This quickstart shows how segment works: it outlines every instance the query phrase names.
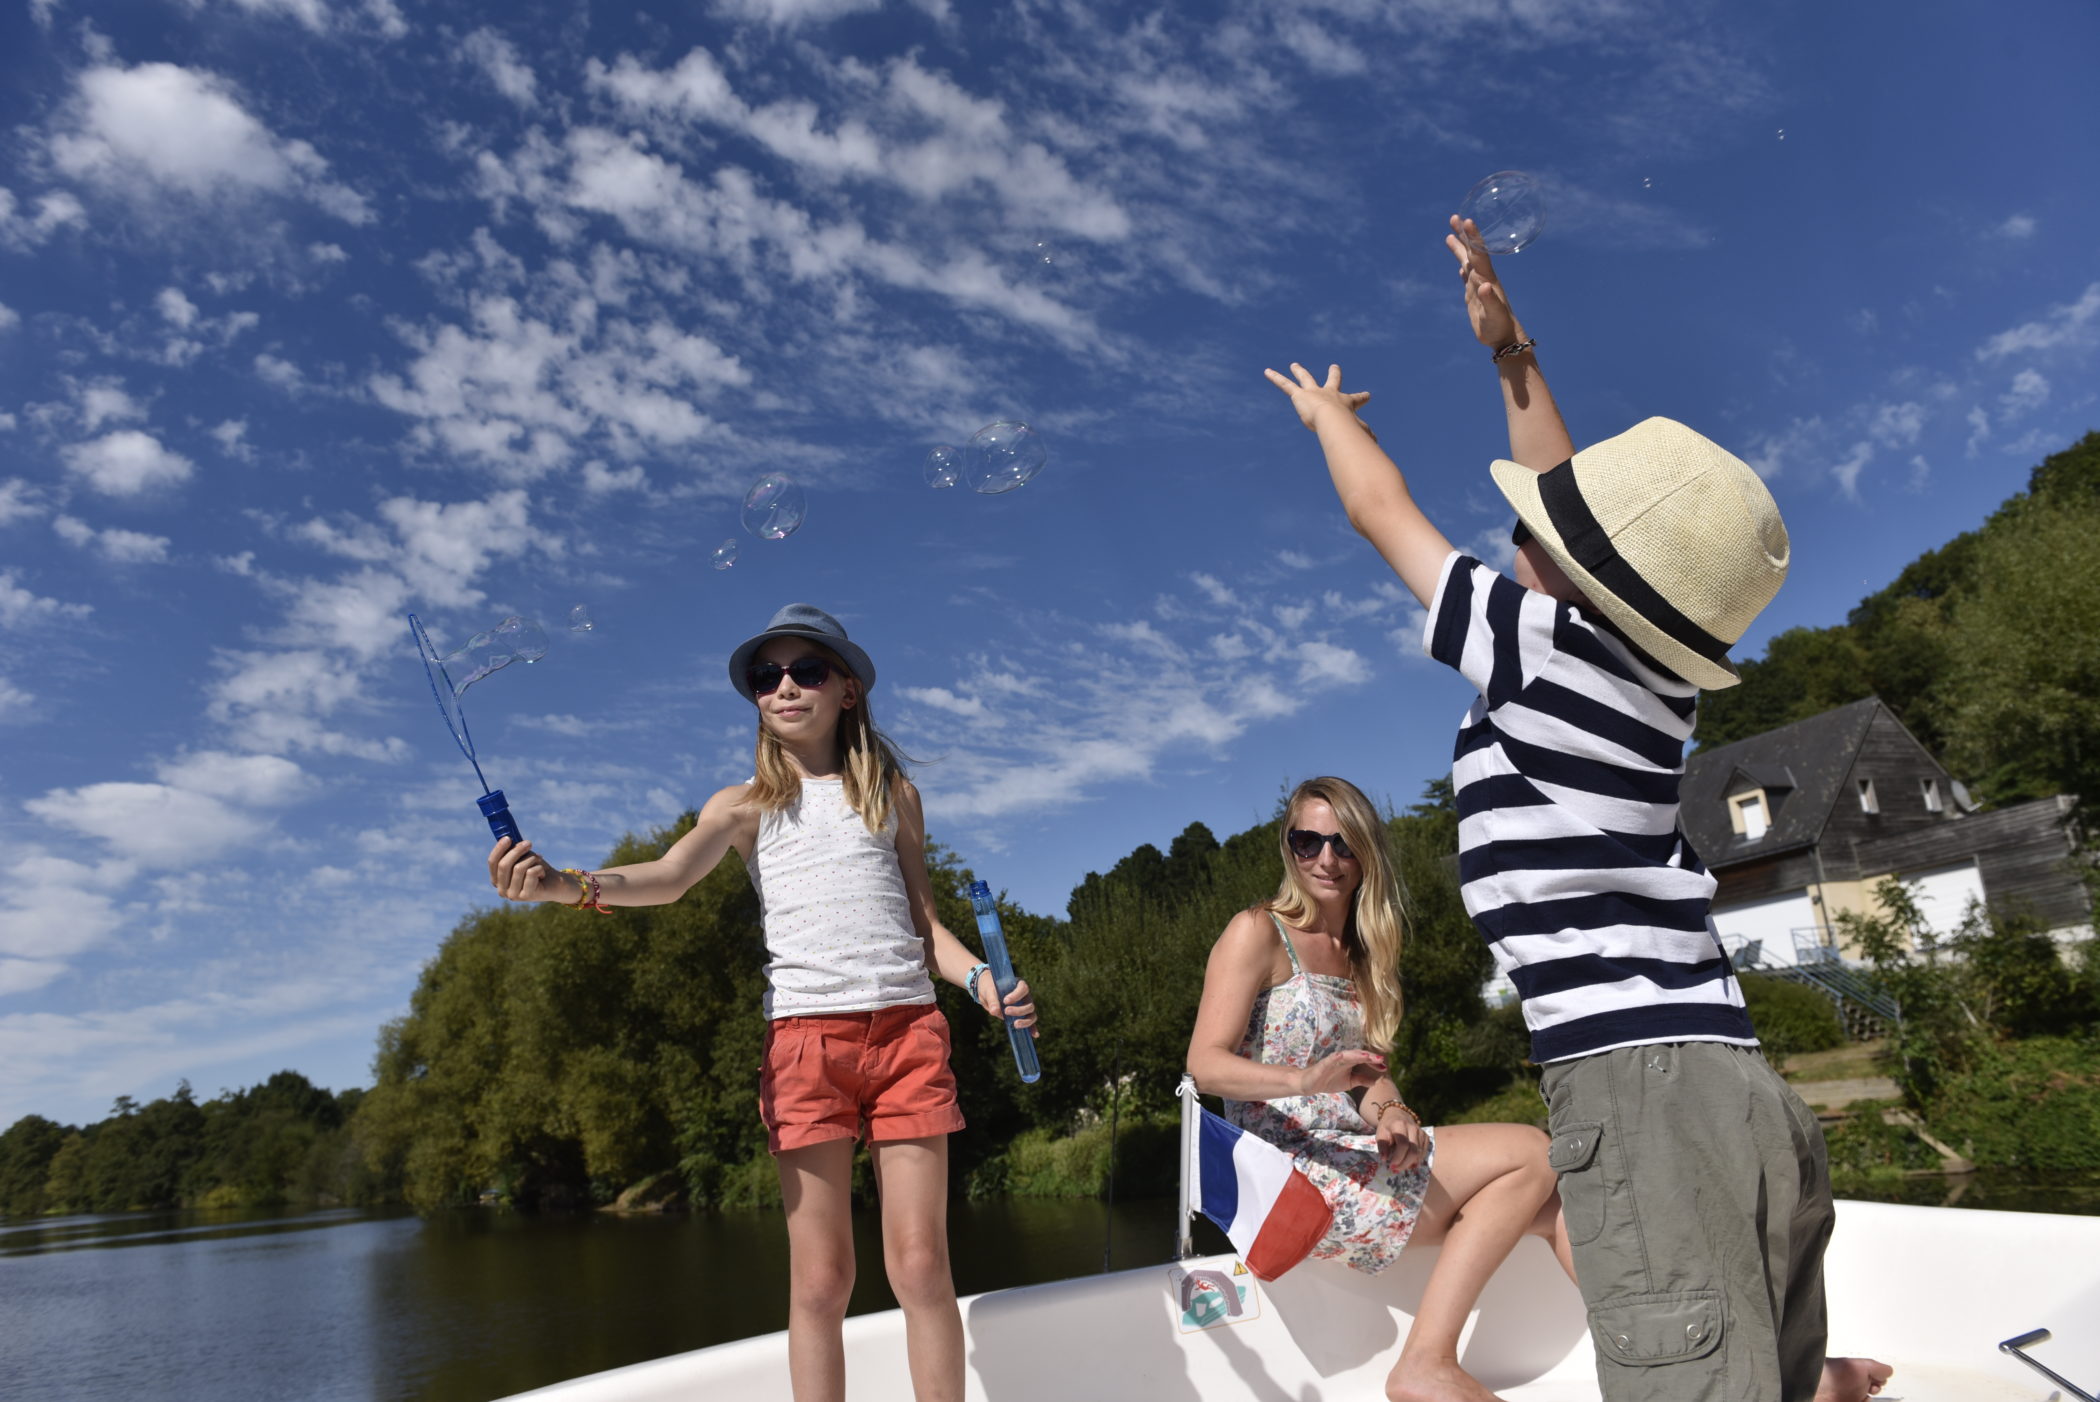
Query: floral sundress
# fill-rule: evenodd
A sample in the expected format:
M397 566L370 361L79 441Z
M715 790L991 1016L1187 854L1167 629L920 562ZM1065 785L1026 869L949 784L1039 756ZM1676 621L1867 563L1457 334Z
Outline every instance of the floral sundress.
M1373 1275L1393 1264L1411 1236L1429 1184L1434 1153L1434 1130L1426 1130L1430 1148L1415 1168L1393 1171L1379 1152L1376 1139L1347 1092L1333 1092L1264 1101L1223 1101L1225 1119L1293 1155L1296 1166L1319 1190L1333 1212L1332 1226L1310 1255L1338 1261ZM1304 1066L1339 1051L1363 1048L1361 1008L1351 978L1304 971L1282 921L1271 915L1294 969L1291 978L1257 994L1238 1054L1266 1064Z

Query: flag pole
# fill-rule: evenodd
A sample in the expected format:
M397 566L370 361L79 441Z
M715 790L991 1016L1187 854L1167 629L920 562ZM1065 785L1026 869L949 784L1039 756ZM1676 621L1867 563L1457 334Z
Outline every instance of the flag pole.
M1192 1214L1196 1209L1192 1194L1195 1180L1200 1104L1193 1076L1184 1073L1176 1090L1181 1110L1178 1209L1176 1227L1175 1260L1182 1260L1194 1255L1191 1227Z

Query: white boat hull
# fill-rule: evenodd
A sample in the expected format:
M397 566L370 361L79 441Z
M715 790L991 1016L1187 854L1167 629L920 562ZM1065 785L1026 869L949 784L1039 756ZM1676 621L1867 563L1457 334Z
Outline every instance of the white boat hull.
M995 1292L964 1299L969 1397L997 1402L1057 1402L1126 1398L1157 1402L1248 1396L1280 1402L1377 1398L1420 1298L1435 1248L1417 1248L1380 1277L1368 1277L1329 1262L1309 1261L1251 1296L1239 1319L1184 1333L1181 1297L1167 1265ZM2038 1374L1996 1348L1999 1342L2042 1326L2056 1331L2033 1355L2089 1392L2100 1388L2100 1218L1841 1203L1826 1267L1832 1354L1867 1354L1897 1365L1887 1397L1913 1402L2044 1402L2054 1391ZM1596 1402L1593 1350L1579 1298L1540 1241L1527 1239L1491 1282L1461 1344L1463 1366L1510 1402ZM775 1333L603 1373L521 1395L545 1402L685 1402L788 1398L785 1334ZM848 1396L856 1402L909 1402L902 1315L891 1311L847 1320ZM1233 1270L1231 1256L1181 1262L1181 1269Z

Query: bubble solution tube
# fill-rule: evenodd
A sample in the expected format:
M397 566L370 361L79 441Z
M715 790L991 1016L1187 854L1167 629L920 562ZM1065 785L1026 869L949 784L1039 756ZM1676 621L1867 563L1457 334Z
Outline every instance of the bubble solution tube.
M982 881L972 881L968 892L976 915L985 959L990 968L1003 1007L1005 998L1019 982L1006 943L1000 918L988 884ZM1032 1084L1040 1078L1041 1070L1031 1029L1016 1027L1013 1017L1006 1017L1006 1026L1017 1070L1022 1081Z

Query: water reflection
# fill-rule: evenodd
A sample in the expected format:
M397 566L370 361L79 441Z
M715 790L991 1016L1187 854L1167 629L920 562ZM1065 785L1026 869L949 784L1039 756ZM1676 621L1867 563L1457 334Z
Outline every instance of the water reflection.
M587 1373L783 1328L787 1290L784 1220L776 1213L700 1213L687 1217L533 1216L473 1209L429 1218L352 1211L175 1213L56 1219L0 1226L0 1398L227 1402L375 1399L379 1402L480 1402ZM963 1294L1098 1272L1111 1225L1116 1269L1168 1261L1172 1250L1172 1206L1163 1200L1118 1204L1113 1220L1096 1201L956 1202L951 1217L955 1278ZM1979 1176L1969 1180L1905 1180L1843 1195L1992 1208L2100 1213L2100 1181ZM855 1221L860 1270L851 1303L856 1314L893 1305L880 1265L879 1221L867 1213ZM1198 1247L1224 1249L1207 1227Z

